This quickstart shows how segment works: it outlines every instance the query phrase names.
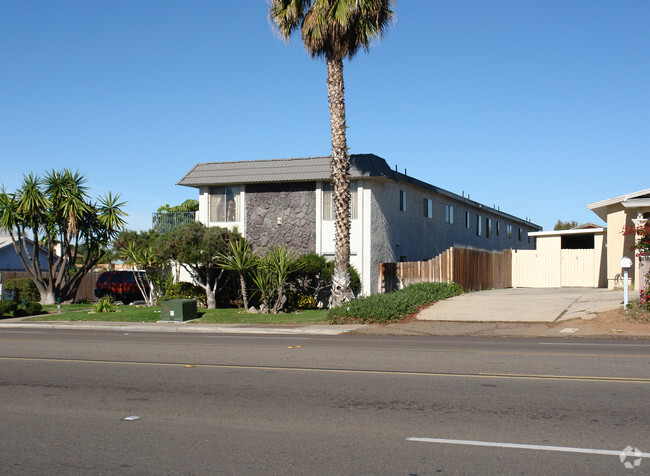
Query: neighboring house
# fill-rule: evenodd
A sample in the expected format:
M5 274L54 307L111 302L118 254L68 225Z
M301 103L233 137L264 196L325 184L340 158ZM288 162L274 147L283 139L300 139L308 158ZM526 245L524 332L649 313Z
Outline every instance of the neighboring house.
M621 258L625 256L631 259L634 264L629 270L630 286L638 291L642 283L637 279L641 263L632 247L635 241L635 233L624 235L624 230L647 224L650 213L650 189L636 192L588 204L586 206L608 224L605 228L590 223L570 230L534 232L529 235L535 238L537 243L535 252L518 252L513 255L513 285L525 287L588 286L614 289L623 287L623 272L620 265Z
M10 236L4 232L0 234L0 271L25 271L23 264L15 250ZM40 253L40 257L41 269L48 269L47 250L41 248ZM33 242L28 239L28 249L31 255L32 251Z
M467 246L489 250L500 250L510 248L533 249L535 245L528 233L541 230L538 225L439 188L390 169L385 160L373 154L351 155L351 263L361 274L363 295L376 292L378 264L382 262L427 260L454 246ZM277 244L285 244L298 253L315 252L333 259L335 247L335 230L330 171L330 157L320 157L253 161L198 163L177 184L199 189L199 220L209 226L237 227L257 251Z
M639 290L639 280L637 280L639 265L639 260L632 248L635 238L634 234L623 236L624 227L634 227L638 225L647 225L647 220L650 216L650 188L640 191L588 204L587 207L607 223L606 241L607 245L606 268L607 286L610 290L622 285L620 278L621 273L620 260L624 255L631 258L634 264L629 271L630 278L634 281L634 289Z

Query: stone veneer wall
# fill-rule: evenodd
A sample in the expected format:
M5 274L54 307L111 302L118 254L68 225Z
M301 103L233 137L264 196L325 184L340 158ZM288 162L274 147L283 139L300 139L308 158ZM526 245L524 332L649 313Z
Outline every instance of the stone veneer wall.
M316 198L315 191L316 187L314 182L299 183L255 184L246 185L245 193L246 201L246 237L255 251L271 248L276 244L281 245L285 244L295 253L303 254L315 251L316 235ZM278 225L278 218L282 220Z

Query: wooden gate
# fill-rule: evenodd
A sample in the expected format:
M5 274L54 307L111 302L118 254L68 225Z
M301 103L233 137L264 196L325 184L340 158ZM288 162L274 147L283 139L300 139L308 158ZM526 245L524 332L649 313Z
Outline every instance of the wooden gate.
M602 250L596 249L563 249L561 250L513 250L512 257L512 287L521 287L543 288L548 287L598 287L601 273L601 258L599 254Z

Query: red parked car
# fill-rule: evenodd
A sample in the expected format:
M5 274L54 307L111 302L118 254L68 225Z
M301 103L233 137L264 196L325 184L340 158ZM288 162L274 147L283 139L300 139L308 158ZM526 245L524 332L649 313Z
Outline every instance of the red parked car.
M141 271L108 271L102 273L97 280L94 293L97 298L101 298L105 296L112 296L116 300L122 301L125 304L138 300L144 299L136 281L136 273L143 277L145 273ZM149 292L149 287L147 281L143 281L145 292Z

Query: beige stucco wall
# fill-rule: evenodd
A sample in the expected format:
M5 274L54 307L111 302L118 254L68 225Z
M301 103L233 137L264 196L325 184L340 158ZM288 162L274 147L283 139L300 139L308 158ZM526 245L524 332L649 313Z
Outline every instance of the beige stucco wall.
M536 240L536 249L539 251L544 251L561 250L561 236L538 236Z
M622 275L622 271L620 265L620 260L624 255L635 261L635 252L630 249L634 243L634 235L623 236L623 231L626 226L633 226L632 219L620 203L608 206L607 221L607 281L609 289L622 288L622 282L616 279L616 275ZM631 286L635 281L635 271L636 265L629 269L629 277L631 281Z

